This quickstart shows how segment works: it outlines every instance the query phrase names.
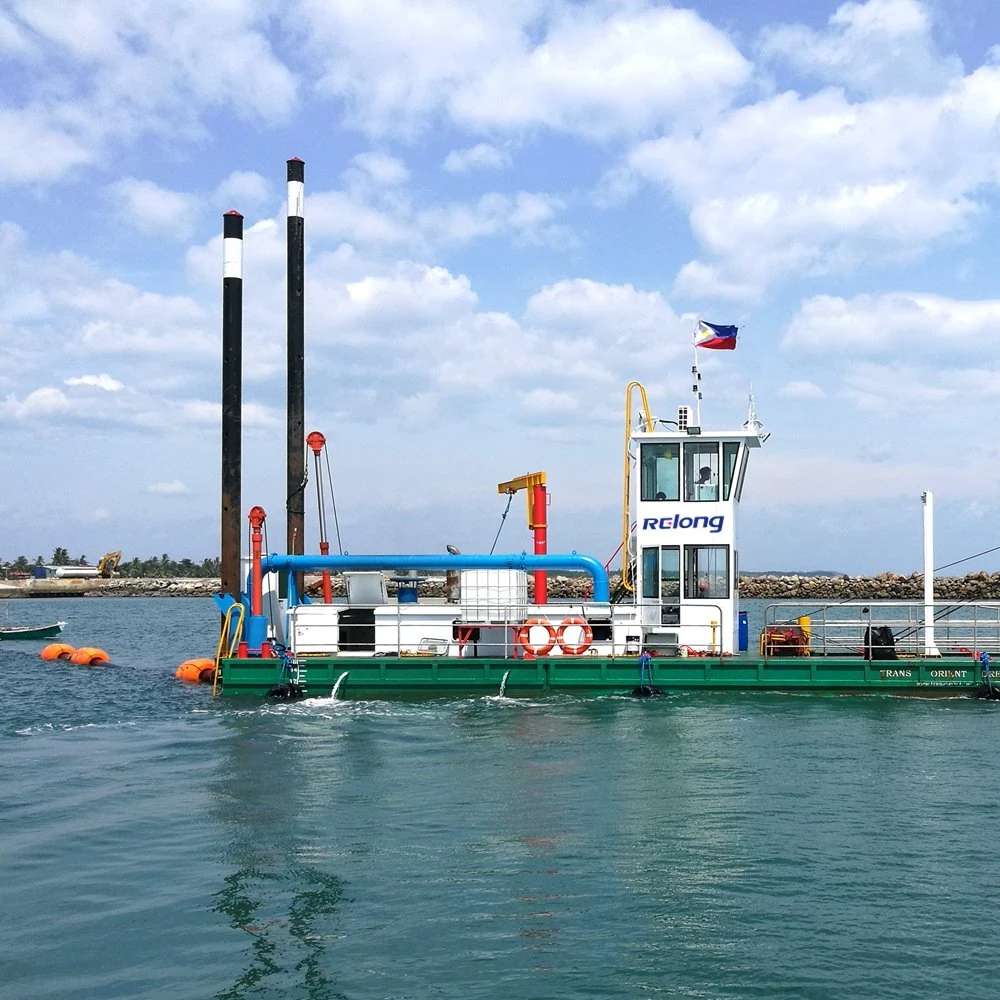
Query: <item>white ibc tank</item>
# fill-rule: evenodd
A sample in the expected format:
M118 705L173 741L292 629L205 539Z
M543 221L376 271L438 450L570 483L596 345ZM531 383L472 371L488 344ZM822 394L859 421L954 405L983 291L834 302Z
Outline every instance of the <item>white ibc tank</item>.
M461 603L464 607L467 621L505 621L519 618L528 601L527 576L524 571L511 569L474 569L461 571Z

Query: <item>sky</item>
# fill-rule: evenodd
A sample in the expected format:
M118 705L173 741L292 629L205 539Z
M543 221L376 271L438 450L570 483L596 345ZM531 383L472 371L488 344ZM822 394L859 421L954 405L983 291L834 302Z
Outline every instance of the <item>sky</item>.
M0 0L0 558L49 556L56 545L95 560L105 551L202 559L219 553L222 213L235 208L245 216L243 506L267 509L269 549L284 548L285 160L305 160L307 428L327 435L342 545L351 552L488 551L502 525L497 551L531 549L522 493L506 518L497 482L544 470L550 487L549 549L609 557L619 542L625 384L644 382L654 414L670 418L688 398L695 319L740 325L736 352L700 351L705 429L740 427L751 390L770 438L749 467L739 524L741 569L827 569L854 574L921 569L921 492L935 493L937 566L997 546L1000 296L995 268L1000 176L1000 8L991 0L870 0L863 2L702 0L687 6L629 0L232 0ZM307 548L316 549L314 482L306 497ZM996 552L948 572L1000 569Z

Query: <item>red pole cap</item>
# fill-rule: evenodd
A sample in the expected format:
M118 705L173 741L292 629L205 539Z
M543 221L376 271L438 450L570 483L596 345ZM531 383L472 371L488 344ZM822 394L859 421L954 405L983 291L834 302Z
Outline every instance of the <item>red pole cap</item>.
M249 513L248 518L252 527L259 530L266 518L266 512L261 506L254 506Z
M326 441L325 437L321 432L313 431L308 434L306 441L309 448L318 456L320 452L325 445Z

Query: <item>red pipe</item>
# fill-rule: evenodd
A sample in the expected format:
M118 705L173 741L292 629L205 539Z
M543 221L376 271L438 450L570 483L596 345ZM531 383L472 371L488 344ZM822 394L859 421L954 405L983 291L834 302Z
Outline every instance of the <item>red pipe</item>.
M531 525L534 535L534 555L547 555L547 492L545 484L537 484L532 487L532 521ZM543 605L547 603L547 571L537 569L534 573L534 602L538 605Z
M323 604L332 604L332 584L331 575L328 570L323 570L322 575L322 582ZM321 555L329 555L329 542L326 540L321 540L319 546Z
M261 506L253 506L248 515L251 526L251 549L252 571L251 600L251 615L256 616L261 616L263 603L262 596L262 527L267 515Z

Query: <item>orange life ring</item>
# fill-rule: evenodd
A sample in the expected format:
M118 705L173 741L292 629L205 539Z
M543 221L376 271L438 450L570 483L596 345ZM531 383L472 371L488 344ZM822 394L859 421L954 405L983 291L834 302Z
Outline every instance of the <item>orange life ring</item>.
M557 635L556 630L546 618L529 618L516 628L515 633L516 641L528 656L544 656L551 652L557 641ZM537 648L531 645L530 638L531 628L535 626L544 627L547 632L547 643Z
M563 620L556 632L556 641L565 655L579 656L584 654L590 647L593 640L593 629L583 617L573 616ZM569 645L564 638L566 629L574 626L579 627L582 631L582 642L578 645Z

